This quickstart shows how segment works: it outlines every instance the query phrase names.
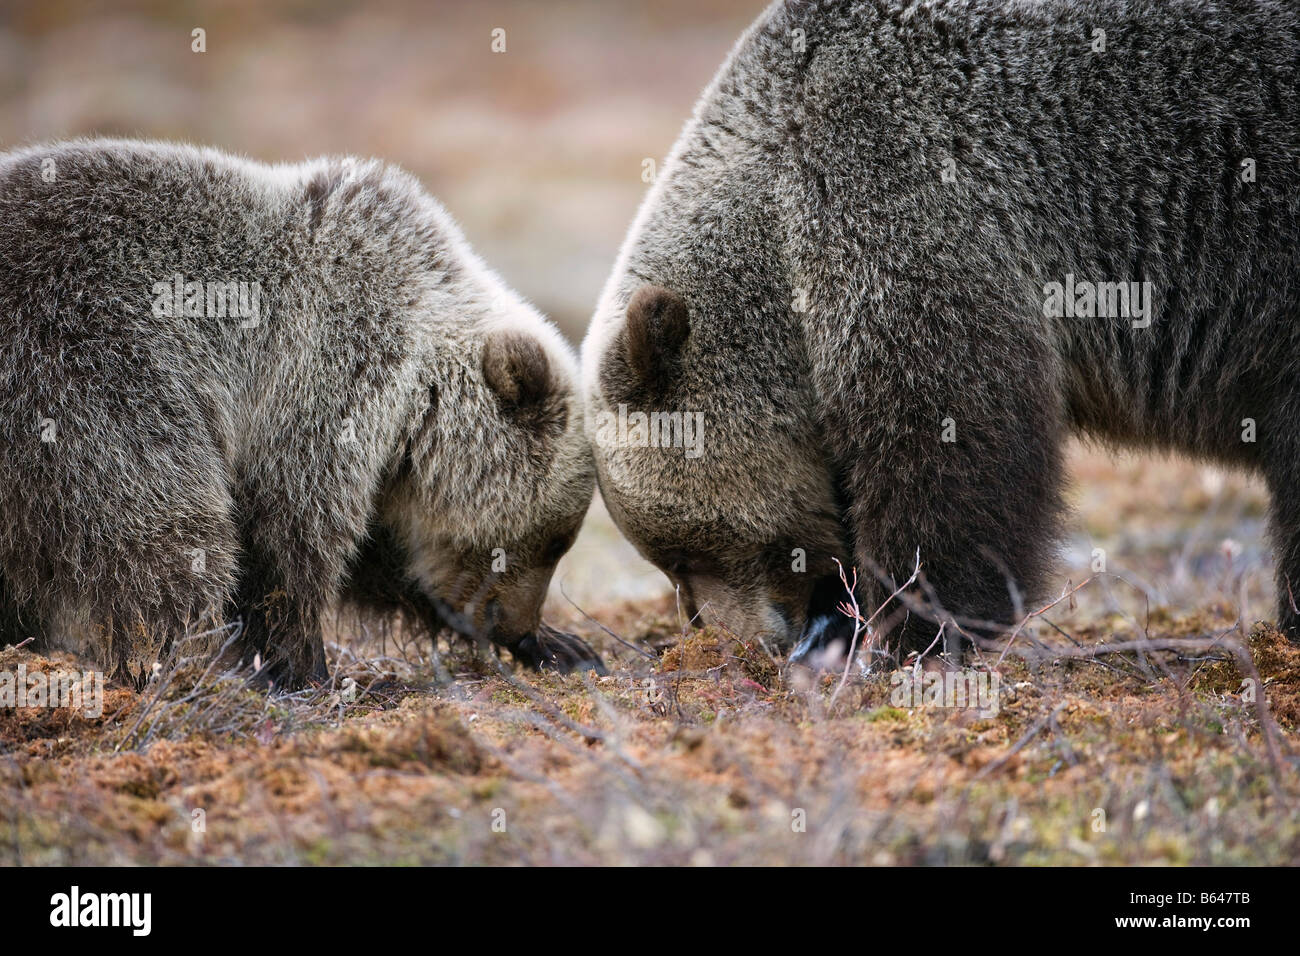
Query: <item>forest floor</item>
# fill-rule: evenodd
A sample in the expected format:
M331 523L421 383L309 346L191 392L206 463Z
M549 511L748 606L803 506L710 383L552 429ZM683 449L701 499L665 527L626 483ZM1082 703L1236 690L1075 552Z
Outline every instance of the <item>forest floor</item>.
M548 619L589 639L607 657L609 675L538 676L459 643L408 639L397 628L336 627L330 687L269 697L238 675L214 674L194 662L160 674L143 694L109 683L99 717L69 708L0 709L0 864L426 863L801 864L1271 864L1300 862L1300 650L1266 624L1272 589L1261 527L1266 500L1257 484L1180 461L1111 457L1080 448L1073 454L1075 530L1062 564L1061 601L1029 619L1013 642L977 652L964 670L997 694L968 707L923 696L900 701L899 670L880 660L822 674L796 669L717 628L688 627L657 575L636 560L599 507L558 575ZM82 661L0 649L0 673L81 669ZM1099 548L1104 549L1108 573L1092 574Z

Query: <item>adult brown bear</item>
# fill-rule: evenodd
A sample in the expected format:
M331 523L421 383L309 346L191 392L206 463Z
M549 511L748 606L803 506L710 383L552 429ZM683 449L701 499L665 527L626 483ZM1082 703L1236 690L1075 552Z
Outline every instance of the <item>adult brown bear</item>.
M802 654L844 634L833 556L865 573L860 602L870 609L910 576L918 550L937 615L998 624L1014 618L1015 592L1027 600L1047 589L1061 515L1062 444L1072 432L1145 448L1170 449L1259 471L1271 486L1280 623L1295 636L1300 566L1300 19L1293 3L1194 0L938 0L832 0L773 4L741 40L697 106L629 233L583 346L583 384L601 491L622 531L678 584L689 608L747 634L764 634ZM702 421L693 456L675 436L649 427L658 421ZM912 614L900 643L925 648L938 627Z

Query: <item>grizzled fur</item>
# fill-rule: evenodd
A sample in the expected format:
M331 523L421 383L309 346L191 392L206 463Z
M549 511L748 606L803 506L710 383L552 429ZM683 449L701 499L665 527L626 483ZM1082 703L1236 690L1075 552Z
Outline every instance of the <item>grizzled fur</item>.
M593 491L593 472L573 385L577 365L556 331L500 283L471 252L446 212L405 173L373 161L329 160L270 167L204 149L126 141L89 141L28 148L0 156L0 633L3 644L39 633L54 643L84 645L138 678L167 640L206 621L242 621L245 660L259 653L279 681L293 685L325 676L321 613L344 589L362 604L411 612L432 627L440 621L519 649L529 664L597 664L591 651L562 635L557 655L538 651L539 610L553 567L575 535ZM176 276L188 282L258 282L260 297L255 316L168 315L155 286Z
M871 610L890 592L868 569L901 583L911 574L918 548L926 581L946 615L998 624L1047 588L1060 527L1063 441L1074 432L1116 444L1183 452L1260 472L1271 488L1281 624L1293 632L1300 620L1287 589L1300 596L1300 42L1297 6L1268 0L934 0L828 0L774 4L741 40L702 98L632 226L583 348L585 396L601 491L625 533L675 580L702 615L809 650L836 634L831 557L850 558L868 577L859 598ZM702 457L601 439L600 420L622 403L630 409L701 409L707 420ZM1129 318L1050 317L1044 307L1047 284L1077 280L1151 282L1154 305L1149 328ZM928 647L938 627L913 615L904 626L904 645ZM791 570L797 548L807 552L807 575ZM1105 30L1105 52L1094 52L1095 30Z

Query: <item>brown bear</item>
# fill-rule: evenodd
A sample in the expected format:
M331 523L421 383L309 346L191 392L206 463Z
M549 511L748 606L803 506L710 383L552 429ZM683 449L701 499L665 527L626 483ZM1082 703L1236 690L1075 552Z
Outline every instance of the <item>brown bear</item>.
M340 595L496 642L533 667L600 667L599 658L583 642L540 624L540 609L553 569L576 535L593 491L593 469L575 389L577 363L556 330L482 265L443 208L409 174L375 161L333 158L272 167L199 147L96 139L27 148L0 155L0 644L36 635L54 645L79 647L139 680L170 638L211 621L239 623L244 660L265 660L265 675L285 687L327 677L320 616Z
M1061 526L1062 442L1077 433L1119 445L1175 451L1258 471L1271 487L1280 623L1295 636L1300 579L1300 129L1300 15L1293 4L1136 0L939 0L831 0L774 3L746 33L701 99L632 225L583 347L583 386L601 493L625 534L679 586L689 611L794 648L796 659L849 633L833 557L860 569L859 603L870 612L922 564L895 646L927 648L945 620L993 633L1047 588ZM692 421L694 455L683 438Z

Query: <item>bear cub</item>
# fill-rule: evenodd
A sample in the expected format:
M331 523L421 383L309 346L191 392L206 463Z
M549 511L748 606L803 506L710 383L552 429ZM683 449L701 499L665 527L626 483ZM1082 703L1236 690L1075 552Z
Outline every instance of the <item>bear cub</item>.
M0 155L0 645L35 636L48 645L84 651L139 683L169 641L213 624L239 624L238 651L280 687L296 687L327 678L321 615L340 597L498 644L532 667L601 668L600 658L582 641L541 624L540 610L555 565L573 541L593 493L594 473L575 390L576 361L556 330L483 266L444 209L403 171L376 161L345 158L269 166L208 149L137 141L93 140L31 147Z

